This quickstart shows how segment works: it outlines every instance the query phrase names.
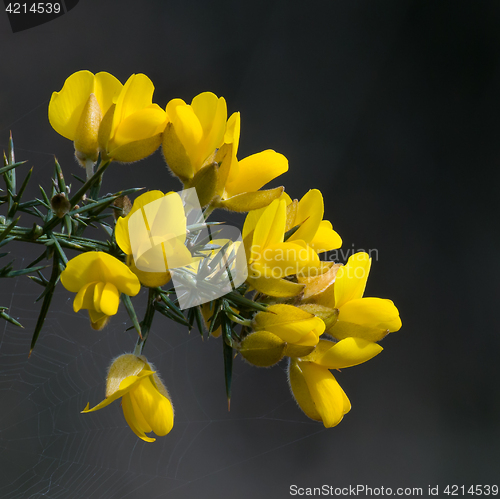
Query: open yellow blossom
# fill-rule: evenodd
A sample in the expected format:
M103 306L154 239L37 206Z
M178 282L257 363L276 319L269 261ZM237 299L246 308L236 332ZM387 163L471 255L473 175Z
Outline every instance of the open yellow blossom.
M106 398L101 403L90 409L88 404L82 412L86 413L98 410L110 404L117 399L122 398L121 404L126 422L137 436L147 442L154 442L156 438L148 437L146 433L154 432L158 436L163 436L169 433L173 427L174 417L174 412L167 389L155 371L153 365L147 362L146 357L132 354L124 354L115 359L109 369L106 390Z
M140 282L127 266L114 257L104 252L88 252L79 255L69 261L65 269L61 274L61 282L66 289L77 294L74 300L73 306L75 313L84 308L88 310L93 329L100 330L105 326L110 316L116 315L119 304L120 294L124 293L130 296L135 296L140 290Z
M322 421L325 427L332 427L337 425L351 408L351 404L345 393L329 370L350 367L367 361L380 353L383 349L378 344L358 338L347 338L336 343L321 339L313 352L306 357L290 359L288 371L291 390L298 404L304 413L313 420Z
M244 338L239 349L242 356L252 364L261 367L268 367L275 364L285 356L297 357L306 355L313 351L319 340L319 336L325 331L325 323L320 318L304 310L294 306L285 304L275 304L269 306L266 310L257 313L251 323L252 332Z
M136 274L143 285L151 287L162 286L170 280L170 269L187 265L192 261L191 254L184 244L186 237L186 218L181 198L176 192L170 192L164 195L161 191L154 190L144 193L135 200L131 209L127 216L118 218L115 230L115 237L118 245L127 256L127 261L132 271Z
M321 319L299 308L285 304L270 305L265 311L258 312L255 316L252 323L252 328L256 331L267 331L273 333L284 341L291 344L306 346L315 346L319 340L319 336L325 331L325 324Z
M167 121L166 113L156 104L151 103L154 90L154 86L150 79L144 74L133 74L127 81L102 120L98 138L100 147L105 157L122 162L134 162L149 156L160 146L163 132Z
M101 72L95 75L89 71L83 70L75 73L68 77L61 91L53 93L49 105L48 114L51 125L58 133L74 142L76 158L85 165L86 160L96 162L99 150L98 139L99 128L103 117L112 105L113 101L122 89L122 85L112 74Z
M338 309L339 313L337 322L326 332L338 339L350 337L356 337L371 341L379 341L390 332L398 331L402 325L398 310L391 300L371 297L363 297L371 264L371 259L367 253L360 252L351 256L345 266L337 267L332 267L328 273L315 279L299 278L299 282L305 284L304 301ZM309 287L313 287L313 293Z
M248 276L247 281L251 286L259 291L271 296L282 297L289 297L297 295L303 290L304 286L284 279L285 277L296 274L306 269L320 267L321 263L316 252L303 241L284 242L284 237L286 225L286 204L285 199L277 199L265 208L250 212L245 221L242 234L248 262Z
M225 99L210 92L205 92L194 97L190 105L186 104L182 99L173 99L167 105L166 110L169 121L164 131L162 148L164 156L168 166L174 174L180 178L185 184L189 182L201 168L207 159L212 156L216 149L222 145L226 126L227 108Z
M287 205L287 216L286 231L290 230L295 227L299 226L297 230L289 237L288 241L303 240L318 253L340 248L342 244L342 240L338 234L333 230L332 225L329 221L323 220L324 208L323 196L318 189L312 189L303 196L300 201L294 200L293 202L285 192L282 196L286 199Z
M288 161L286 157L272 150L266 150L238 161L237 156L240 133L240 113L232 113L228 121L223 145L216 155L215 161L221 163L218 175L216 193L218 197L217 206L231 210L241 212L245 212L265 207L282 194L283 187L263 191L259 191L264 185L280 175L288 171Z

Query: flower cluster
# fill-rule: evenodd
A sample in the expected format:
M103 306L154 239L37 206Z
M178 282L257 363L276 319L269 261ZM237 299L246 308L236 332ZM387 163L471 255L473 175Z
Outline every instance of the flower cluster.
M31 342L33 350L58 281L69 291L75 293L74 312L87 309L93 330L103 329L122 303L138 335L134 350L113 360L107 376L106 399L87 412L98 410L121 398L125 420L136 435L146 442L154 441L147 433L163 436L172 431L174 414L169 394L153 366L142 353L156 313L222 340L227 398L231 396L232 364L235 352L252 365L268 368L286 358L289 388L305 415L330 427L337 425L352 406L331 371L364 363L383 351L378 341L401 328L400 314L391 300L364 296L371 260L365 252L355 253L344 266L320 259L323 253L340 248L343 240L324 216L324 198L317 188L305 193L300 200L292 199L281 186L262 191L262 187L288 170L288 160L281 154L269 149L239 160L240 113L227 114L226 100L207 91L198 95L188 104L179 98L169 101L164 109L153 102L154 85L146 75L134 74L123 84L111 74L80 71L70 76L59 92L54 92L49 105L49 121L56 131L73 142L77 161L86 168L87 180L72 194L57 161L50 200L43 190L44 199L21 203L15 187L13 149L2 171L8 184L8 217L0 226L0 241L10 233L12 239L45 244L46 250L38 260L52 258L52 272L49 280L40 273L44 267L31 267L17 273L39 272L31 279L44 286L42 310ZM180 191L153 190L140 194L133 202L127 197L139 190L134 188L100 196L102 176L111 163L136 162L161 148L168 169L181 183ZM207 220L213 211L220 208L247 214L241 233L229 235L219 223ZM19 227L13 218L16 210L27 211L43 220L31 229ZM144 320L138 319L131 299L143 288L148 292ZM109 236L105 242L83 237L87 225L100 224ZM68 261L65 248L82 252ZM2 307L1 316L15 323ZM185 296L195 290L197 301Z

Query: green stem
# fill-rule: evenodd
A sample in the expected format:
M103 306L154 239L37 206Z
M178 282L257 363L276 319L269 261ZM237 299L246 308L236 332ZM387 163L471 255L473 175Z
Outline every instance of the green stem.
M94 164L95 164L91 159L87 158L86 157L85 163L86 175L87 181L93 176L94 172Z
M149 288L147 308L145 314L144 318L141 324L142 338L140 336L138 339L134 350L134 354L138 356L141 355L149 334L154 316L155 310L156 292L154 288Z

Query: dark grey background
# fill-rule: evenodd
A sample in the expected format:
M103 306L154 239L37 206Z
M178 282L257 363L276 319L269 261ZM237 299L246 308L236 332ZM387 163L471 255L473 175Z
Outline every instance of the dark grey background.
M497 324L499 267L498 197L500 148L500 4L495 1L275 1L149 2L81 0L76 8L54 22L12 35L5 15L1 15L0 143L5 149L9 130L13 131L18 157L34 165L32 194L39 183L47 187L55 153L67 173L82 173L72 158L72 144L52 131L47 119L48 99L72 72L82 69L110 72L124 82L131 73L145 72L156 84L155 101L163 106L174 96L187 100L207 89L225 97L230 111L241 111L242 129L239 158L270 147L288 156L291 170L281 178L291 196L300 198L310 187L323 190L326 216L344 238L344 249L378 249L378 261L373 263L366 295L393 298L402 315L403 329L383 340L384 352L373 361L337 375L354 408L334 430L308 420L296 407L286 386L285 365L262 371L236 360L231 413L226 412L220 340L203 341L159 317L145 352L165 378L176 408L176 423L171 434L150 445L139 441L126 426L118 403L90 416L78 414L89 400L92 406L103 398L105 369L111 358L133 347L135 339L122 313L102 332L91 331L85 314L73 314L71 294L59 288L35 353L26 359L39 304L32 305L39 289L25 278L1 283L0 302L25 324L23 330L0 323L0 496L7 498L123 498L288 497L291 483L304 487L367 485L373 487L420 487L454 485L499 484L499 329ZM158 153L142 163L113 166L103 186L108 191L139 185L166 190L178 188ZM18 263L37 254L39 248L13 247ZM231 216L227 218L241 226L243 217Z

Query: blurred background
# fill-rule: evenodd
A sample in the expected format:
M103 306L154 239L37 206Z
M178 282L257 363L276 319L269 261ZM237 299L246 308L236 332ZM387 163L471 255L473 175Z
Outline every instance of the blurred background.
M118 403L94 414L79 414L88 401L92 406L103 399L106 369L112 358L133 348L136 338L123 311L102 332L91 331L86 313L73 314L72 295L59 286L36 349L28 361L29 346L41 303L33 303L41 289L25 277L0 282L0 302L26 329L0 322L0 497L5 498L218 498L289 497L292 483L300 487L345 486L421 487L426 497L429 486L464 485L498 485L500 463L499 330L496 315L500 293L498 195L500 176L500 3L493 1L362 0L289 2L283 0L223 1L116 1L81 0L70 12L47 24L12 34L6 14L0 14L1 67L0 90L0 146L5 149L12 129L18 159L34 167L29 195L39 196L38 183L49 189L55 154L67 176L84 173L73 159L73 145L50 128L46 113L50 97L75 70L108 71L124 82L133 73L146 73L156 85L154 100L163 107L174 96L188 101L206 89L226 98L229 112L240 111L243 125L238 158L270 148L286 155L290 171L270 185L285 185L290 196L299 198L312 187L323 190L326 216L343 238L345 251L377 249L365 295L393 299L400 311L404 328L382 340L383 353L368 363L339 373L337 378L351 400L352 409L339 426L329 430L301 414L288 390L284 362L270 369L257 369L235 359L231 412L226 411L221 340L202 341L198 335L157 316L145 353L163 375L177 411L173 432L151 444L141 441L128 429ZM141 163L112 166L105 175L103 193L135 186L171 190L179 188L158 152ZM37 257L40 248L9 244L18 268ZM244 217L218 212L220 216L242 227ZM146 303L144 292L134 302Z

